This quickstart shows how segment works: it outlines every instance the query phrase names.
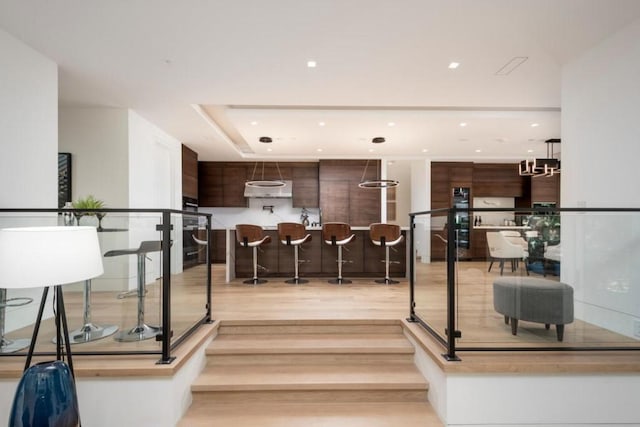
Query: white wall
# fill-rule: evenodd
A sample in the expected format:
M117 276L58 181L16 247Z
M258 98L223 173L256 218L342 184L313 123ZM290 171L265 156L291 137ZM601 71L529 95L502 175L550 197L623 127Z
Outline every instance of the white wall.
M130 109L128 113L129 137L129 207L145 209L182 209L182 150L180 141L169 135ZM139 217L137 221L130 221L129 234L131 247L137 247L142 240L157 240L161 237L155 230L155 224L161 224L160 215L153 214ZM172 219L173 227L171 238L173 242L171 255L172 259L172 272L177 273L182 271L182 225L181 218L174 215ZM160 274L159 252L148 255L152 259L147 264L147 281L155 280Z
M0 188L0 208L56 208L57 204L58 94L57 65L0 29L0 179L3 184ZM6 297L31 297L35 301L27 306L7 308L6 327L7 332L32 323L35 319L42 289L9 290ZM57 217L44 218L40 215L34 220L0 219L0 228L57 222ZM48 303L45 317L51 317L51 307Z
M72 153L72 200L91 195L104 201L107 208L127 208L129 204L128 113L127 109L103 108L63 108L59 111L59 151Z
M0 29L0 111L0 144L2 151L0 158L0 174L3 184L0 188L0 208L57 208L57 139L58 89L56 64Z
M640 121L638 117L640 95L640 21L636 21L564 67L562 101L562 207L640 207L640 188L638 184L638 160L640 156ZM590 215L586 218L574 215L562 220L563 253L573 255L562 259L562 280L572 285L576 293L576 315L592 323L611 328L627 335L632 335L633 322L640 320L640 273L635 265L640 257L640 220L635 217L609 217Z

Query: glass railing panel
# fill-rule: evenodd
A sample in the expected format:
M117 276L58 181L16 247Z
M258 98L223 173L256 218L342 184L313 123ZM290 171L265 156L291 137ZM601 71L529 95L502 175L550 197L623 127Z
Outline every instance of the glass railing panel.
M556 348L568 347L595 348L640 346L640 335L637 331L640 314L640 291L634 262L640 254L640 216L638 212L539 212L523 216L521 225L512 226L474 227L472 234L472 245L485 239L486 249L475 248L473 260L458 262L456 286L458 328L463 336L457 340L458 349L535 347ZM523 255L515 255L517 243L523 246ZM520 236L504 236L505 231L519 232ZM494 233L503 235L497 240L491 237ZM497 217L509 213L495 211ZM516 328L513 324L513 318L518 319ZM500 262L504 264L501 273Z
M442 339L446 339L445 332L447 321L447 274L446 251L447 237L445 229L446 218L446 214L427 214L415 216L414 241L414 288L415 314L425 323Z
M73 354L159 352L161 347L155 339L155 333L159 331L161 315L160 281L162 272L160 246L161 234L155 227L163 221L161 213L137 213L107 212L100 222L95 215L82 215L79 225L96 227L103 260L104 274L90 280L72 284L64 284L63 289ZM31 304L6 310L6 332L8 336L30 337L41 298L42 288L22 291L8 290L8 298L29 297L35 299ZM38 215L29 213L9 214L3 213L0 217L0 227L64 225L65 221L64 215L44 213ZM49 292L49 298L45 306L43 320L35 349L36 353L56 351L52 339L55 334L52 304L52 292ZM143 277L142 292L139 292L138 276ZM79 223L75 217L74 226ZM33 266L37 269L37 259Z
M171 214L172 236L176 250L172 250L171 281L171 314L173 334L171 342L175 342L196 325L203 321L207 313L207 274L208 270L207 261L207 245L209 239L206 228L206 217L193 214Z
M36 287L24 289L0 289L0 340L0 355L21 354L26 354L32 336L34 323L36 318L42 295L44 286L53 284L43 283L43 287ZM35 227L56 226L62 224L62 218L52 212L0 212L0 229L19 227ZM44 322L40 334L42 345L38 345L38 351L55 351L55 347L51 340L55 334L55 328L50 320L53 316L52 303L52 292L49 292L49 297L45 306L43 316ZM38 260L33 259L33 268L38 268Z

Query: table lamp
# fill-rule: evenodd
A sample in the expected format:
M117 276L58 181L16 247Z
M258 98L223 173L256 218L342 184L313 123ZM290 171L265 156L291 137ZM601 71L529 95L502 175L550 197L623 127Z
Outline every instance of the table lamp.
M52 227L5 228L0 230L0 288L17 289L44 287L42 296L25 365L25 373L19 385L11 416L12 420L20 418L20 423L14 424L23 426L37 425L37 417L49 417L57 415L37 413L43 407L56 408L60 411L60 393L51 392L49 397L56 400L55 404L43 405L25 401L24 390L33 393L27 385L21 389L31 363L48 293L50 286L54 287L54 306L57 344L56 349L57 361L63 360L63 345L64 345L68 367L71 377L71 394L73 398L72 406L77 410L73 365L68 336L68 328L62 290L61 286L93 278L103 273L102 258L95 227ZM15 413L17 407L25 411L19 415ZM33 383L43 385L42 378ZM33 423L25 420L26 413ZM44 392L41 387L36 387L38 392ZM38 396L34 398L42 400L44 396ZM68 410L62 417L69 416ZM65 370L67 365L62 364ZM26 407L31 404L35 406Z

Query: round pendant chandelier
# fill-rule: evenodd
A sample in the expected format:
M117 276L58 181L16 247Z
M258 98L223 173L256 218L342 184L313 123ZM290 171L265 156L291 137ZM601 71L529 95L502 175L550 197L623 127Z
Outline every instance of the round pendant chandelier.
M245 182L245 187L258 188L275 188L287 186L285 182L282 178L282 175L277 162L276 161L276 166L278 173L279 179L264 179L264 172L265 162L262 162L262 168L261 173L259 179L256 179L256 173L258 165L257 161L254 166L252 175L251 179ZM263 137L260 139L262 143L263 138L268 138L269 142L271 142L271 138Z
M370 161L371 160L367 159L360 183L358 185L359 188L370 189L384 189L393 188L399 186L399 181L395 180L385 179L365 180L367 169ZM384 142L384 138L378 137L374 138L372 142L377 143ZM376 175L378 175L379 167L376 172Z

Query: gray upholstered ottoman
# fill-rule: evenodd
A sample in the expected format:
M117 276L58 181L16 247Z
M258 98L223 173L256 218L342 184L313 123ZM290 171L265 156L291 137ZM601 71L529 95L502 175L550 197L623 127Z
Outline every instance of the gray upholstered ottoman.
M505 323L511 322L512 335L517 335L518 320L543 323L548 330L551 324L555 324L558 342L563 340L564 325L573 322L574 318L573 299L573 288L565 283L539 278L505 276L494 279L493 288L493 295L494 309L499 313L504 315Z

